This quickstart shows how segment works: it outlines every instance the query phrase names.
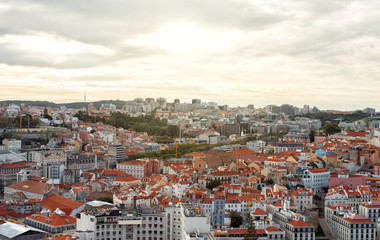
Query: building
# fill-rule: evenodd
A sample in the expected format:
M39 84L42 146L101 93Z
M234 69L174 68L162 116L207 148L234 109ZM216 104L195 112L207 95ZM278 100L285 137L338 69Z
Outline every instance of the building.
M302 220L294 220L287 223L285 231L286 236L285 239L288 240L314 240L315 238L315 230L313 225L309 223Z
M361 215L356 214L356 208L347 204L343 203L338 203L328 206L325 210L325 214L326 222L329 227L333 237L339 240L354 239L365 239L374 240L376 236L376 227L375 223L366 217L360 214ZM361 212L373 218L377 216L377 210L376 213L371 211L370 210L380 207L376 204L364 206L361 208Z
M330 175L329 186L330 188L333 187L340 185L341 185L350 189L355 189L359 186L364 185L366 185L366 177L362 175L346 174L338 174L340 175L335 174L331 176Z
M333 232L333 236L335 233L338 240L346 240L350 239L355 240L376 240L376 224L367 218L363 216L359 215L352 215L347 217L345 216L341 217L333 218L336 223L336 231Z
M23 225L18 224L11 222L6 222L2 224L0 224L0 239L24 240L25 239L41 239L45 237L46 233L43 231L38 230L38 229Z
M105 168L106 166L103 156L94 154L72 154L67 156L67 161L68 169L79 169L83 171L86 171L91 170L95 168Z
M376 201L372 202L370 202L366 204L363 204L359 206L359 214L369 219L374 222L377 222L377 220L380 216L380 202Z
M5 145L6 149L7 150L15 152L19 152L21 149L22 143L21 145L21 140L17 139L4 139L2 142L3 145Z
M300 151L304 150L304 145L303 143L287 140L288 141L284 141L278 142L276 143L274 149L274 153L278 153L286 151Z
M302 180L303 184L305 187L307 186L311 188L317 193L321 191L325 188L327 189L329 186L330 172L328 169L324 168L307 168L303 173Z
M122 162L120 161L124 160L124 147L121 145L109 145L108 148L108 155L113 156L117 157L116 158L116 162Z
M251 141L246 144L249 150L250 150L257 153L262 152L262 151L265 147L266 146L266 142L261 140L257 140L259 141Z
M300 188L291 193L291 200L294 206L295 205L297 208L297 212L303 213L305 210L306 206L310 205L312 204L313 196L313 189L310 188L306 189Z
M36 199L36 198L40 199L44 199L54 188L51 184L44 183L42 182L38 182L31 180L26 180L21 182L5 187L4 194L4 200L11 200L20 197L18 198Z
M4 193L4 188L7 186L14 184L18 182L18 175L20 171L25 170L25 171L30 169L36 164L33 162L28 162L24 161L24 162L11 163L5 164L0 164L0 195Z
M151 174L157 174L158 172L158 160L156 159L140 159L133 161L129 161L118 163L117 164L117 169L122 171L126 173L127 175L138 178L140 179L144 177L149 177L153 175Z
M200 211L200 208L195 207L190 204L175 204L169 203L164 210L154 209L139 210L135 208L127 209L122 207L119 209L103 208L87 208L87 210L81 213L77 221L76 235L81 239L93 240L98 239L142 240L155 239L180 240L184 239L188 240L205 239L211 239L211 231L209 218Z
M334 219L337 217L343 216L346 214L350 215L355 214L356 214L356 209L344 203L335 203L334 205L330 205L325 208L325 219L327 224L330 229L331 233L332 231L335 236L337 231L337 227L336 225L338 220L340 219Z
M76 229L76 218L66 215L66 213L57 208L53 213L49 210L44 210L39 213L32 214L31 216L26 217L25 222L27 224L38 229L45 231L51 234L58 234L68 230Z
M56 210L58 208L66 214L66 215L74 217L84 209L84 204L83 202L79 202L60 196L55 194L51 194L51 195L43 199L41 203L41 207L45 210L49 210L52 212Z
M236 135L240 136L241 132L240 125L236 124L226 124L221 126L221 135L223 135L227 136L235 134Z

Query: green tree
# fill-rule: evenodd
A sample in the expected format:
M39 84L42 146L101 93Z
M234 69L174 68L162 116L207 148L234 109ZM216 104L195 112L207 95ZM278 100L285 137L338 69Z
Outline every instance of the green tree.
M328 135L336 133L341 131L341 130L337 123L335 123L330 122L326 123L323 127L323 130L326 135Z
M323 199L318 195L314 195L314 199L320 201Z
M318 165L314 162L309 162L308 166L314 168L318 168Z
M244 236L243 240L257 240L258 238L256 231L255 225L252 218L249 216L248 220L248 224L247 229L246 227L247 232Z
M112 197L104 196L102 197L101 197L96 200L101 201L107 202L113 204L113 198Z
M211 190L216 187L222 184L221 183L221 182L217 180L213 180L209 182L207 182L206 187L207 188Z
M270 178L265 180L266 185L272 185L274 183L273 179Z
M315 132L314 128L312 128L309 133L310 143L311 141L311 143L315 141L316 131Z
M48 119L51 120L52 120L52 118L49 114L47 108L45 108L44 111L43 117Z
M232 211L230 214L231 223L231 227L236 228L240 227L243 222L243 220L242 216L237 213L238 212Z

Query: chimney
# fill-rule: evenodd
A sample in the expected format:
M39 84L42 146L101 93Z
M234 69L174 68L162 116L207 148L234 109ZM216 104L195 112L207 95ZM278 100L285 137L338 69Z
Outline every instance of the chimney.
M136 205L137 200L135 195L133 198L133 205L134 209L137 209L137 205L136 207L137 203Z

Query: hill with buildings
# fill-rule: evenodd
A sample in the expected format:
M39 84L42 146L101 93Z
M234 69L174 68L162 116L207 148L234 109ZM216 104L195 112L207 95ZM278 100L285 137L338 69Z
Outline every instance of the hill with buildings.
M66 103L58 104L53 102L45 101L33 101L13 100L7 100L3 101L0 101L0 105L7 105L14 104L19 105L23 104L26 106L34 106L51 107L55 108L63 106L65 106L68 108L73 108L77 109L82 108L87 108L90 102L78 102ZM118 108L120 109L125 103L125 101L119 100L102 100L100 101L92 102L96 108L100 108L102 104L113 104Z

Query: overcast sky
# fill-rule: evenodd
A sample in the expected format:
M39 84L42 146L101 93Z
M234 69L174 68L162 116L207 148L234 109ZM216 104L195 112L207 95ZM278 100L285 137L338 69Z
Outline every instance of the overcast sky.
M117 99L126 100L138 97L164 97L171 101L175 98L180 98L182 102L189 102L193 98L236 106L278 104L287 103L299 106L307 104L325 109L355 110L370 106L380 110L380 0L167 0L93 0L89 1L67 0L1 0L0 5L0 100L47 100L57 102L82 101L85 90L88 100Z

